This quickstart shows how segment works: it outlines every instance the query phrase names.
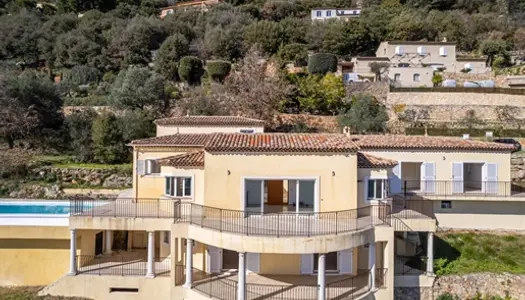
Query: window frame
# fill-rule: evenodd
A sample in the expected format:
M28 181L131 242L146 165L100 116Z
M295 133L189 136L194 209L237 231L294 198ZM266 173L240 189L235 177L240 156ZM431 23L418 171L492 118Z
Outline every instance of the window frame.
M326 11L326 17L332 17L332 11Z
M316 11L316 17L322 17L322 11L318 10L320 11Z
M389 185L388 178L368 178L366 182L367 199L365 200L370 201L383 200L389 196L388 185ZM377 182L381 182L381 186L380 189L381 193L381 197L377 197ZM374 197L371 196L369 192L370 192L370 183L374 181L374 187L373 189L374 193Z
M396 82L401 80L401 74L399 73L395 73L394 76L394 81L396 81Z
M420 82L420 74L418 73L414 73L413 76L413 81L416 82ZM416 79L417 77L417 81Z
M144 159L144 175L147 176L157 176L161 174L160 166L157 161L157 159ZM156 172L152 172L152 168L153 169L156 169L153 171L157 171ZM154 168L152 166L153 164Z
M444 200L446 201L441 201L440 204L440 208L443 209L452 209L452 201L448 200Z
M195 194L194 181L194 176L186 174L178 174L176 175L169 175L165 176L164 196L172 198L180 198L193 199ZM177 188L179 185L179 180L182 180L181 185L182 183L181 190L181 196L177 195ZM187 183L187 179L190 179L191 181L189 184L190 193L186 195Z

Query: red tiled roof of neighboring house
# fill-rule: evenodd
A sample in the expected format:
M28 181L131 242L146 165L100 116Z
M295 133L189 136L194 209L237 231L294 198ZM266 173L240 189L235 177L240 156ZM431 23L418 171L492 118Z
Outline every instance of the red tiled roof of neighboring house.
M397 165L398 163L397 161L372 155L367 153L359 152L357 153L358 163L358 168L391 168Z
M358 150L358 146L343 134L319 134L289 133L257 133L253 134L231 133L215 133L208 141L205 146L205 151L216 152L326 152L330 153L337 152L349 152Z
M264 126L264 121L256 119L249 118L238 116L182 116L178 117L173 117L155 120L155 125L174 125L197 126Z
M130 143L133 146L167 146L190 147L203 147L205 143L211 136L211 134L195 133L197 134L176 134L154 137L145 139L135 140Z
M392 135L353 135L349 137L363 150L370 149L383 149L387 150L392 149L398 149L407 150L411 149L420 150L471 150L494 151L511 151L515 150L515 146L507 144L450 137L418 136Z
M182 167L204 167L204 150L199 150L201 151L191 152L187 153L169 157L163 158L157 160L159 164L163 166Z

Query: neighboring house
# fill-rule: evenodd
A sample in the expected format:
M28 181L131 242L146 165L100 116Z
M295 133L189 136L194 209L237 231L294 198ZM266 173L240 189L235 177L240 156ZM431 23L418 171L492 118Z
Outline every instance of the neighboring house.
M160 17L162 19L168 15L173 14L176 8L177 9L200 9L204 11L206 11L210 5L215 5L220 3L222 1L218 0L209 0L195 1L189 0L191 1L186 1L178 2L177 4L167 7L161 8Z
M342 8L338 9L334 8L316 8L311 10L311 19L314 20L338 19L342 19L347 20L347 19L359 17L361 13L361 9L355 8Z
M449 42L416 42L394 41L381 42L376 52L376 57L356 57L351 60L355 64L354 72L361 74L367 74L371 73L369 66L370 62L386 62L390 64L388 76L391 81L397 82L397 85L404 87L432 86L432 77L434 71L443 70L454 73L465 72L476 74L486 73L488 70L486 64L486 58L478 57L462 57L456 56L456 44Z
M157 137L132 141L134 164L132 194L115 200L71 200L69 207L71 214L67 224L70 231L69 240L59 231L57 237L66 241L56 258L45 262L29 251L18 254L13 250L23 247L12 238L38 238L38 231L26 237L23 229L12 225L23 221L0 217L0 221L11 225L0 229L0 239L8 239L8 250L0 248L4 263L21 273L39 274L41 268L53 261L61 271L69 261L69 272L40 293L110 300L121 294L138 299L221 299L226 300L267 299L363 299L394 300L394 288L417 284L433 286L433 235L437 227L497 229L523 229L520 201L525 196L514 190L510 182L510 153L515 149L511 145L454 138L405 136L287 133L240 133L246 124L227 125L225 120L242 120L238 117L180 117L156 121L158 127L172 126L169 133L165 127ZM34 262L37 269L17 268L17 261ZM262 121L241 118L255 123L249 125L262 130ZM14 281L12 272L0 270L0 275ZM409 264L413 260L421 260L415 265ZM40 234L49 231L40 227Z
M179 133L202 133L225 132L256 133L264 132L264 127L265 121L237 116L182 116L180 117L173 117L156 120L157 136L169 135Z

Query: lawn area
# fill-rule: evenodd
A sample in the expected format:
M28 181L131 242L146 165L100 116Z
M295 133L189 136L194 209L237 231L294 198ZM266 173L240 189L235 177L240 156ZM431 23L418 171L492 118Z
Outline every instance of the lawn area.
M72 156L60 155L55 156L45 155L42 155L33 157L33 161L47 165L57 168L75 168L98 169L111 169L128 170L132 170L132 163L116 164L109 164L87 163L78 163L74 161Z
M0 287L0 300L84 300L84 298L79 298L75 297L71 298L67 297L43 296L37 296L38 291L43 287Z
M512 235L467 232L463 233L441 233L436 236L435 245L435 271L437 275L445 275L474 273L481 272L525 274L525 235Z

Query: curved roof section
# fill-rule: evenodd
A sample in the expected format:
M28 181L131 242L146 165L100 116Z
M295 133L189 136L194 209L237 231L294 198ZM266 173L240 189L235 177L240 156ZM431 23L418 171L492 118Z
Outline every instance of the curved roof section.
M173 135L168 135L149 138L145 139L135 140L130 143L130 145L135 146L161 146L190 147L203 147L205 143L212 134L171 134Z
M369 154L367 153L359 152L357 153L358 163L358 168L371 168L375 169L380 168L392 168L398 164L398 162L397 161Z
M199 150L201 151L191 152L187 153L168 157L156 160L161 166L184 167L204 167L204 150Z

